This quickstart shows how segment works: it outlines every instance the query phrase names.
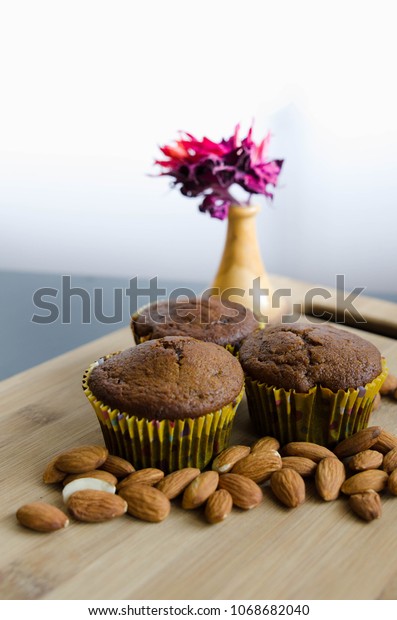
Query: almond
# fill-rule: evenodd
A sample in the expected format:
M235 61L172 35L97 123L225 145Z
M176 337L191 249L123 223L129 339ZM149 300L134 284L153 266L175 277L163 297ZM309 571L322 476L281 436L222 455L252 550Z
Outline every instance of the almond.
M380 389L380 394L383 395L387 396L394 393L397 389L397 376L395 376L389 373Z
M164 472L156 468L146 468L133 472L121 480L117 486L117 492L129 485L138 483L152 486L159 482L160 480L164 478Z
M212 494L208 499L205 508L205 516L208 522L212 524L218 523L224 520L231 512L233 504L233 500L231 494L225 489L219 489Z
M282 468L289 468L293 469L299 473L303 477L308 477L314 474L317 467L317 463L310 459L305 457L291 456L282 457Z
M301 504L305 501L305 484L303 478L294 469L286 468L273 473L270 479L270 485L274 494L285 506L293 508Z
M108 493L104 491L88 489L77 491L70 496L67 502L67 507L72 516L79 521L88 522L100 522L121 516L127 512L127 503L122 497Z
M372 411L374 411L378 409L380 407L381 403L381 397L380 393L376 393L375 397L372 404Z
M382 512L381 500L379 494L373 490L368 490L364 492L350 495L349 500L349 505L356 514L366 521L371 521L381 516Z
M118 481L116 477L112 474L108 472L98 469L96 470L93 470L85 473L75 474L71 474L67 475L63 482L64 486L68 484L74 480L81 478L94 478L102 480L116 487Z
M55 461L56 468L66 473L74 474L75 473L83 473L100 467L105 461L108 455L108 450L102 446L96 445L88 445L74 448L58 456L58 457Z
M369 449L370 450L365 450L358 453L349 461L349 468L353 471L364 471L368 469L375 469L379 468L382 464L383 460L383 454L375 450Z
M360 493L369 490L380 491L384 489L387 484L388 477L387 473L381 470L367 470L354 475L346 480L341 487L341 491L345 494L350 495Z
M383 454L385 454L389 451L397 446L397 436L394 435L383 429L377 439L377 441L372 447Z
M219 481L219 487L228 491L232 497L233 504L245 510L251 509L260 504L263 499L263 494L261 488L253 481L247 477L232 473L228 473L220 476Z
M219 474L214 471L208 471L203 473L202 473L193 480L185 489L182 500L182 508L187 509L193 509L197 508L206 502L209 497L217 488L219 480Z
M196 468L183 468L183 469L170 473L157 483L156 488L163 492L168 499L171 500L175 498L182 493L187 486L198 476L200 475L200 469Z
M334 453L325 447L319 445L314 443L308 442L290 442L283 447L282 452L282 456L298 456L308 458L318 463L321 459L328 457L335 457Z
M280 443L275 437L265 436L255 442L251 448L251 453L256 453L269 450L273 450L278 451L280 447Z
M67 474L59 470L55 465L55 463L59 456L56 456L48 463L43 473L43 482L46 484L51 484L58 483L63 481Z
M383 465L382 467L385 472L390 473L393 471L397 468L397 447L391 450L384 455L383 461Z
M357 453L368 449L374 445L382 430L380 426L373 426L361 430L340 442L335 448L334 452L337 457L341 459L357 454Z
M339 495L341 487L344 482L346 477L344 465L339 459L332 457L326 457L319 462L317 468L315 476L315 485L320 497L326 501L336 500Z
M269 479L272 473L282 467L282 461L279 453L273 450L269 450L251 454L250 454L237 462L232 469L232 473L242 475L258 483L264 482Z
M61 510L47 503L41 502L32 502L34 503L26 504L19 508L16 513L16 517L20 524L30 529L41 532L50 532L64 528L69 525L69 518Z
M236 445L225 449L219 454L215 458L212 465L212 469L220 474L222 473L226 473L231 470L234 465L241 459L247 456L250 452L250 448L247 446L240 445Z
M154 522L159 522L165 519L169 514L171 507L170 501L161 491L154 487L139 483L128 485L120 491L120 496L126 500L128 505L128 513L137 518L145 521Z
M391 473L388 479L388 489L391 494L395 496L397 495L397 469L396 469L391 472Z
M109 454L106 460L101 466L102 469L112 474L117 478L123 478L131 473L135 471L135 469L132 464L128 461L120 457L113 455Z
M64 503L67 504L69 499L72 494L78 491L85 490L92 490L106 492L111 494L115 494L116 490L115 486L101 479L96 478L82 477L83 478L78 478L70 482L64 486L62 493Z

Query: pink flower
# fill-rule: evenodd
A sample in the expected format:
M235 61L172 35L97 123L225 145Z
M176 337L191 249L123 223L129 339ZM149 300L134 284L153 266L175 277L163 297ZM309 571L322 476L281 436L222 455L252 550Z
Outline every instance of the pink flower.
M218 144L205 137L200 141L187 132L173 145L166 145L159 148L166 158L155 162L163 168L160 176L168 175L174 178L173 186L178 186L182 194L189 197L204 196L199 208L203 212L208 211L212 217L223 219L227 218L229 206L233 203L240 204L249 204L251 194L261 194L273 198L268 186L276 187L283 160L266 160L270 138L268 134L259 144L255 144L252 138L252 126L245 138L240 140L239 136L240 126L236 125L234 134L227 140L221 140ZM243 203L232 196L230 189L233 184L240 185L249 195L247 201Z

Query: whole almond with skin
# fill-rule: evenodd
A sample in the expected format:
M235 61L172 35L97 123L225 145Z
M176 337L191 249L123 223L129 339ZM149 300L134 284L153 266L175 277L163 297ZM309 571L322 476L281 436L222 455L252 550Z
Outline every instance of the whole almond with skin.
M316 470L315 479L316 488L321 498L327 501L335 500L339 496L340 490L346 477L344 464L338 459L333 457L326 457L319 462Z
M371 447L383 454L385 454L389 451L397 446L397 436L394 435L383 429L377 439L377 442Z
M242 475L258 483L261 483L269 479L273 472L276 471L282 467L282 461L279 453L273 450L269 450L251 454L250 454L237 462L232 469L232 473Z
M91 490L104 492L112 494L115 494L116 490L115 486L104 480L97 478L82 477L73 480L64 486L62 491L62 495L64 503L67 504L69 499L71 495L78 491L87 490Z
M382 469L388 473L390 473L393 471L397 468L397 448L394 448L388 452L384 455Z
M236 445L225 449L219 454L215 458L212 464L212 469L220 474L229 472L238 461L243 458L247 456L250 452L250 447L241 445Z
M231 512L233 504L233 500L231 495L226 489L217 489L208 499L205 508L205 516L207 521L212 524L218 523L224 520Z
M341 459L354 455L370 448L375 444L382 430L380 426L373 426L361 430L340 442L335 448L334 452L337 457Z
M196 509L206 502L209 497L214 493L217 488L219 480L219 474L214 471L209 471L202 473L193 480L184 490L182 501L182 508L190 510L191 509Z
M84 473L99 468L105 461L108 455L108 450L102 446L96 445L87 445L85 446L77 447L61 454L55 461L56 468L66 473L72 474L77 473Z
M273 473L270 479L270 486L275 496L286 506L292 508L297 507L305 501L305 484L303 478L294 469L286 468Z
M232 496L233 504L241 509L248 510L256 507L263 501L263 493L260 487L253 481L247 477L232 473L228 473L220 476L219 481L219 488L227 490L230 494Z
M128 461L118 456L113 455L109 454L106 460L101 466L102 469L114 475L117 479L123 478L131 473L135 471L135 469L132 464Z
M374 411L376 410L380 407L381 403L381 397L380 393L377 393L373 401L372 407L372 411Z
M397 496L397 469L396 469L391 472L391 473L388 479L388 489L391 494L395 496Z
M98 490L80 490L72 494L67 501L67 506L68 510L75 519L85 522L101 522L121 516L127 512L127 503L122 497Z
M63 482L64 486L76 479L88 477L103 480L115 486L117 485L117 478L112 474L102 470L98 469L94 470L84 473L76 474L71 474L67 475Z
M346 480L341 487L341 491L345 494L350 495L364 492L368 490L381 491L386 487L388 479L387 473L378 469L376 470L367 470L354 475Z
M375 469L379 468L382 464L383 460L383 454L375 450L369 449L358 453L352 457L349 463L349 468L353 471L364 471L368 469Z
M128 507L127 512L138 519L151 522L160 522L166 518L169 514L171 507L170 501L161 491L154 487L139 483L127 485L120 492L120 496L127 501Z
M57 461L58 456L55 456L47 465L43 473L43 482L46 484L53 484L57 483L62 482L67 475L66 473L59 470L55 465L56 459Z
M380 394L383 395L387 396L394 393L397 389L397 376L393 375L389 373L385 380L380 389Z
M16 517L20 524L30 529L40 532L52 532L67 527L69 524L69 519L63 512L54 506L44 502L34 502L21 506L16 513Z
M125 487L129 485L138 483L148 485L154 485L164 478L164 473L162 470L155 468L145 468L140 470L133 472L124 478L118 483L117 488L118 492Z
M185 489L196 477L200 475L200 469L196 468L184 468L171 473L170 473L157 483L156 487L170 500L175 498L182 493Z
M379 494L373 490L369 490L362 493L350 495L349 500L349 505L356 514L366 521L371 521L381 516L382 512L381 500Z
M303 477L308 477L312 476L315 472L318 464L314 461L305 457L287 456L282 458L282 467L284 468L288 467L296 471Z
M282 456L298 456L308 458L317 463L324 458L329 457L333 457L336 455L325 447L319 445L314 443L308 442L290 442L283 447L281 451Z
M269 436L265 436L255 442L251 448L251 452L255 454L263 451L272 450L278 451L280 447L279 441L275 438Z

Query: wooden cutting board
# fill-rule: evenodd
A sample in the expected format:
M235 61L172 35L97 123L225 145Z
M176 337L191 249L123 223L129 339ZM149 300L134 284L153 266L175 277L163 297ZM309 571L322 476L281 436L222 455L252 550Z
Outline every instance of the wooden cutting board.
M42 499L62 508L60 490L41 483L43 467L54 454L74 446L89 443L103 443L95 415L81 389L81 375L88 364L102 355L132 345L129 330L123 329L18 375L1 383L0 447L1 517L0 598L5 599L342 599L395 599L397 595L397 498L383 495L383 518L368 524L351 514L345 498L327 504L316 497L313 487L309 485L307 502L299 508L290 510L279 505L265 488L265 501L254 510L246 512L235 509L226 522L213 526L206 524L200 511L186 512L175 502L169 519L159 524L143 523L128 516L102 524L73 523L65 530L47 535L26 530L17 524L14 513L21 504ZM381 407L372 417L372 422L397 433L397 403L383 399ZM251 443L255 438L251 431L245 401L239 410L233 434L233 443ZM375 343L386 357L391 371L397 374L397 341L383 336L363 334Z

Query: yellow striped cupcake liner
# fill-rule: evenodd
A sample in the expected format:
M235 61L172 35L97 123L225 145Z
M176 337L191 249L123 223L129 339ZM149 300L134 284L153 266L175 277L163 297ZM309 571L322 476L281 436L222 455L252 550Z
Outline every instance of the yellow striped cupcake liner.
M96 398L88 386L88 379L93 369L101 363L116 353L104 356L104 357L90 365L83 375L83 389L98 418L106 446L111 454L120 456L130 461L136 468L155 467L169 472L186 467L196 467L202 470L215 455L222 451L228 445L233 422L237 408L244 394L244 387L234 401L215 411L196 418L169 420L151 420L135 416L112 408Z
M314 387L306 393L299 393L294 390L279 389L265 384L246 376L245 381L247 399L250 417L256 432L262 436L269 435L275 437L283 444L293 441L307 441L330 447L360 430L367 427L375 398L381 387L388 373L386 362L382 357L382 372L371 382L356 389L341 390L334 392L321 386Z

